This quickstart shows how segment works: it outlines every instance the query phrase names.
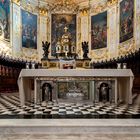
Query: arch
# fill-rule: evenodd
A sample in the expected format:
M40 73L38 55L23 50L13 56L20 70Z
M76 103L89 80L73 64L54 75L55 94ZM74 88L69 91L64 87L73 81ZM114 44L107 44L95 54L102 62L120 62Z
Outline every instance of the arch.
M51 84L49 83L45 83L47 82L43 83L42 88L42 101L52 101L52 89L53 89Z
M98 87L99 93L99 102L109 102L110 100L110 96L109 93L110 95L109 89L110 91L110 87L109 83L103 82L101 82Z

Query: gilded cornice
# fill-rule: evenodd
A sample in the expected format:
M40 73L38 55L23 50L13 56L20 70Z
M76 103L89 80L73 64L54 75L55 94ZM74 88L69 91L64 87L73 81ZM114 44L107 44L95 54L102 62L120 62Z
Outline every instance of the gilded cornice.
M99 3L94 5L90 7L90 12L95 14L100 13L104 11L112 6L117 5L118 4L118 0L107 0L107 2L103 3Z

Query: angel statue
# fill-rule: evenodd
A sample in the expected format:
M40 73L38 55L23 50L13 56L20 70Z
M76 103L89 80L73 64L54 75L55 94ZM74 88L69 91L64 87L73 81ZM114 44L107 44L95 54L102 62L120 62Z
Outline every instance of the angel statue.
M50 44L47 40L46 42L42 41L42 45L44 53L44 55L43 53L44 58L48 59L49 52L49 48Z
M83 59L85 59L89 58L88 55L89 51L88 46L88 42L84 41L83 43L82 41L82 45L83 55Z

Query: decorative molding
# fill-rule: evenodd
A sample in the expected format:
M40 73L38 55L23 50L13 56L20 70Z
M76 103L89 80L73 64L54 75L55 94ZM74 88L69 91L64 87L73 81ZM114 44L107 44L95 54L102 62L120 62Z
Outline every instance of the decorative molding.
M96 14L100 13L104 11L105 11L105 10L107 7L107 3L103 4L105 5L100 4L93 6L89 9L92 10L89 12Z
M83 16L88 16L89 14L89 7L87 8L83 8L79 10L81 18Z
M77 13L79 10L79 5L74 1L76 0L55 0L54 3L52 3L48 4L48 6L49 10L53 13L59 13L57 12L66 13L68 12L73 13Z
M90 7L90 12L96 14L100 13L104 11L112 6L117 5L117 4L119 0L107 0L107 2L103 3L99 3Z
M33 4L33 3L30 2L32 1L27 1L29 2L21 0L20 3L20 7L21 7L25 10L32 13L39 13L38 6Z
M11 47L10 42L8 42L2 39L2 41L0 38L0 53L2 54L11 56L12 54L12 45Z
M38 60L38 54L37 50L26 48L22 48L22 52L21 57L25 58L29 60Z
M44 7L38 7L38 10L41 16L47 16L48 14L48 9L47 9Z
M106 48L101 49L92 51L91 49L90 55L92 59L100 60L100 59L104 60L102 59L108 59L109 55L108 49Z
M11 0L12 3L16 3L14 4L20 5L20 0Z
M118 48L118 55L125 55L131 52L135 51L136 47L136 44L134 38L131 39L120 44Z
M111 6L118 3L118 0L107 0L107 5L110 6Z

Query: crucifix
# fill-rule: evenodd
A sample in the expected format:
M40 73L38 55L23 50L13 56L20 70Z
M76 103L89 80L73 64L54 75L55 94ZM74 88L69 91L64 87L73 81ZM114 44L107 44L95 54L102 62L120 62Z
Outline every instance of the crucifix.
M64 32L67 32L68 30L68 28L66 26L64 29Z

